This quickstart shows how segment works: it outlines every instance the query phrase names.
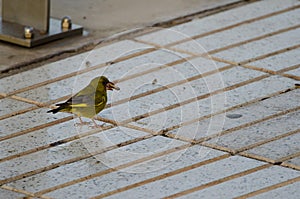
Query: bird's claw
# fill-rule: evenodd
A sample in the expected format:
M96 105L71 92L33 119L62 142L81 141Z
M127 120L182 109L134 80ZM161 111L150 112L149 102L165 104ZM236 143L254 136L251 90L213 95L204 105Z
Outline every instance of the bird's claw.
M76 123L73 125L78 126L90 125L92 123L88 122L82 122L80 123Z
M104 126L104 124L100 125L96 124L96 125L91 126L92 129L103 128Z

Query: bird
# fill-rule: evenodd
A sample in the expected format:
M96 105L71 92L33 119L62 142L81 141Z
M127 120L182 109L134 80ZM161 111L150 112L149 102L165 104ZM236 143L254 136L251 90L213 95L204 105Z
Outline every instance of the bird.
M78 92L66 101L62 103L55 104L57 108L47 111L47 113L52 113L54 114L58 112L66 112L75 114L80 119L80 124L84 124L81 118L82 117L90 118L93 122L96 128L98 126L93 118L96 115L105 108L107 101L107 90L121 90L114 83L109 81L107 77L103 76L99 76L91 80L91 82L84 88Z

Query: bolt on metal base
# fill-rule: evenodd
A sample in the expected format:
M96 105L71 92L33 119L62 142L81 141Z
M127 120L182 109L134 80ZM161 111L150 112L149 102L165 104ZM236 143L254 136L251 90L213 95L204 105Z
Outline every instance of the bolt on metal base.
M2 17L0 17L0 40L16 44L27 47L31 47L49 42L55 40L67 37L74 35L82 35L83 31L83 27L72 23L71 18L67 16L60 20L50 18L50 0L2 0Z
M69 28L62 28L61 24L61 20L50 18L50 24L48 33L43 33L31 27L25 26L18 24L4 21L0 20L0 40L1 40L19 45L26 47L32 47L46 43L55 40L75 35L82 35L83 31L83 27L78 25L74 24Z

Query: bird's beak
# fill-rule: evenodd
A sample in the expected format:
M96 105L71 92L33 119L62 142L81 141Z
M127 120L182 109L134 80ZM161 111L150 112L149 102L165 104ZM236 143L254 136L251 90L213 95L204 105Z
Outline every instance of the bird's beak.
M111 90L115 89L116 90L120 90L120 88L116 86L113 82L110 82L106 84L106 88L107 90Z

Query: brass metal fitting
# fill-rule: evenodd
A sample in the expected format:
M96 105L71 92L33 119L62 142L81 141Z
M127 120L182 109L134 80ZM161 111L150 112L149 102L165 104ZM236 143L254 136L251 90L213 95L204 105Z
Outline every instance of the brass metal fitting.
M25 26L27 27L24 27L24 37L27 39L32 39L34 35L33 30L34 30L33 27L29 26Z
M72 25L72 21L70 17L68 16L66 16L62 18L61 23L61 27L63 30L67 30L71 29Z

